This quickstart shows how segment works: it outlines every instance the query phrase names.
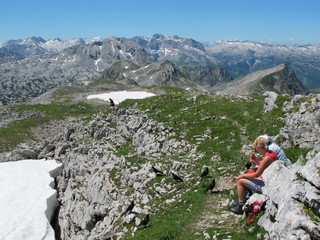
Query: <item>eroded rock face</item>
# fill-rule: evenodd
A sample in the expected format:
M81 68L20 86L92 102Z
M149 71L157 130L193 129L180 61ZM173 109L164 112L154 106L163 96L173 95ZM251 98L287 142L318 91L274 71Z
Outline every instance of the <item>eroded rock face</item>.
M319 143L320 135L320 95L312 95L307 98L301 95L297 95L289 102L285 102L283 105L283 110L288 113L284 120L286 124L280 131L280 135L286 140L283 144L284 147L296 147L313 149L306 156L307 160L311 160L320 150L320 141ZM291 111L295 109L300 109L297 111Z
M277 140L280 136L281 140L281 145L283 148L296 147L310 149L310 150L306 156L306 160L311 160L320 150L320 95L312 94L307 96L301 95L296 95L289 101L283 103L282 109L286 116L283 120L285 122L285 126L280 129L279 135L273 137L273 140ZM264 92L265 100L264 111L267 112L272 110L278 107L275 103L277 99L278 95L274 92Z
M178 141L173 138L175 134L172 129L162 123L151 120L142 112L136 109L130 109L114 108L111 114L100 114L93 116L93 120L89 122L77 121L61 128L59 133L38 142L29 142L21 145L12 152L2 154L3 161L13 161L24 159L28 156L35 158L56 159L64 164L61 175L57 177L58 199L60 206L58 220L58 229L61 239L86 239L90 240L97 239L105 240L111 237L120 238L125 234L126 228L122 223L127 224L132 222L139 223L142 218L151 211L155 213L160 206L154 206L150 203L153 199L174 193L176 197L172 198L173 203L188 189L178 189L168 172L175 171L186 181L190 180L190 169L194 169L194 163L203 156L197 152L195 146L183 141ZM161 182L157 181L150 182L158 176L152 171L152 165L164 172L165 176ZM132 200L136 203L133 209L134 214L123 214ZM173 155L183 155L183 160L169 158Z
M98 115L87 125L74 124L67 127L65 132L61 133L60 142L56 143L53 156L60 158L64 166L62 175L57 178L59 194L59 200L61 204L59 215L59 222L62 239L107 239L113 236L121 239L125 230L114 222L122 222L126 223L139 222L139 218L152 211L157 211L157 206L150 205L150 200L169 193L176 192L179 197L182 192L171 182L156 183L151 186L150 181L156 178L156 174L152 171L152 166L156 166L166 174L173 170L179 171L184 179L188 179L187 171L200 156L195 150L194 146L183 141L179 141L169 138L174 135L173 131L162 123L156 122L150 119L140 111L133 109L122 109L118 108L108 115L102 114ZM169 160L168 155L181 153L187 153L182 164L178 161ZM133 199L135 205L132 211L136 214L122 214ZM160 156L167 156L168 160L165 165L161 161ZM148 191L153 187L155 191ZM47 147L52 150L51 145Z
M268 195L268 199L266 207L266 212L259 220L259 224L267 230L270 239L320 239L320 225L311 215L320 217L320 177L319 173L320 169L320 153L318 153L314 159L308 161L306 165L302 165L299 161L294 164L286 166L282 161L277 161L267 168L263 176L265 183L263 190L263 194Z

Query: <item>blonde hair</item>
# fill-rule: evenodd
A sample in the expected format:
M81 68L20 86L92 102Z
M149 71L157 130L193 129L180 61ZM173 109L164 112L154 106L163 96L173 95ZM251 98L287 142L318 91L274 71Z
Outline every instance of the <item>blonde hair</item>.
M257 147L264 148L267 150L268 150L267 141L264 137L257 137L253 143L254 148L256 149Z

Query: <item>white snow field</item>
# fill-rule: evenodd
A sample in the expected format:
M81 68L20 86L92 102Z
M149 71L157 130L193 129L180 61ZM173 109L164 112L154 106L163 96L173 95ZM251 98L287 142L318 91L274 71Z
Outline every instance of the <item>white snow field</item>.
M123 101L127 99L143 99L149 97L155 96L155 94L143 91L117 91L113 92L106 93L91 95L87 96L87 99L97 99L97 98L105 101L109 101L109 97L110 98L115 102L113 103L118 104Z
M51 240L55 239L54 231L49 222L53 216L54 211L57 206L56 191L54 188L54 177L58 175L61 169L61 165L54 160L22 160L14 162L4 162L0 163L0 188L1 192L0 199L0 239L3 240Z

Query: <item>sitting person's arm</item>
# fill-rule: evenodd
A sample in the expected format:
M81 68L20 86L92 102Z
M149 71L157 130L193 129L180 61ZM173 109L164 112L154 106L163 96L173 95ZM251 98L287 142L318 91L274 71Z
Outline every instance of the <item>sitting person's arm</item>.
M260 165L260 162L257 158L254 153L251 153L250 156L250 161L258 166Z
M242 178L256 178L260 176L264 171L273 161L271 157L267 156L265 156L260 163L259 167L258 167L257 171L256 171L252 173L247 173L239 175L236 180L238 180Z

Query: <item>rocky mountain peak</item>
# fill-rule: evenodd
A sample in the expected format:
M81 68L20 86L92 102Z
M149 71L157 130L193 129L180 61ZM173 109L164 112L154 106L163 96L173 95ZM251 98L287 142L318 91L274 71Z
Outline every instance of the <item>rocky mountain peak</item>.
M163 35L159 34L155 34L151 40L150 41L150 49L159 50L161 47L161 45L165 46L169 46L177 48L180 47L186 48L187 47L195 48L196 49L205 52L205 48L204 48L203 44L192 39L182 38L176 35L171 37L167 37Z
M28 39L21 41L24 42L32 43L36 43L40 44L38 43L43 43L47 41L45 40L41 37L37 37L33 36L29 38L26 38Z
M199 65L206 66L211 63L215 62L215 59L207 55L206 51L202 43L196 41L192 39L182 38L178 36L165 36L160 34L156 34L150 39L142 37L137 37L130 39L133 41L141 45L153 56L155 61L168 60L172 62L177 66L182 65Z
M166 37L164 35L160 34L154 34L152 38L155 39L163 39Z

